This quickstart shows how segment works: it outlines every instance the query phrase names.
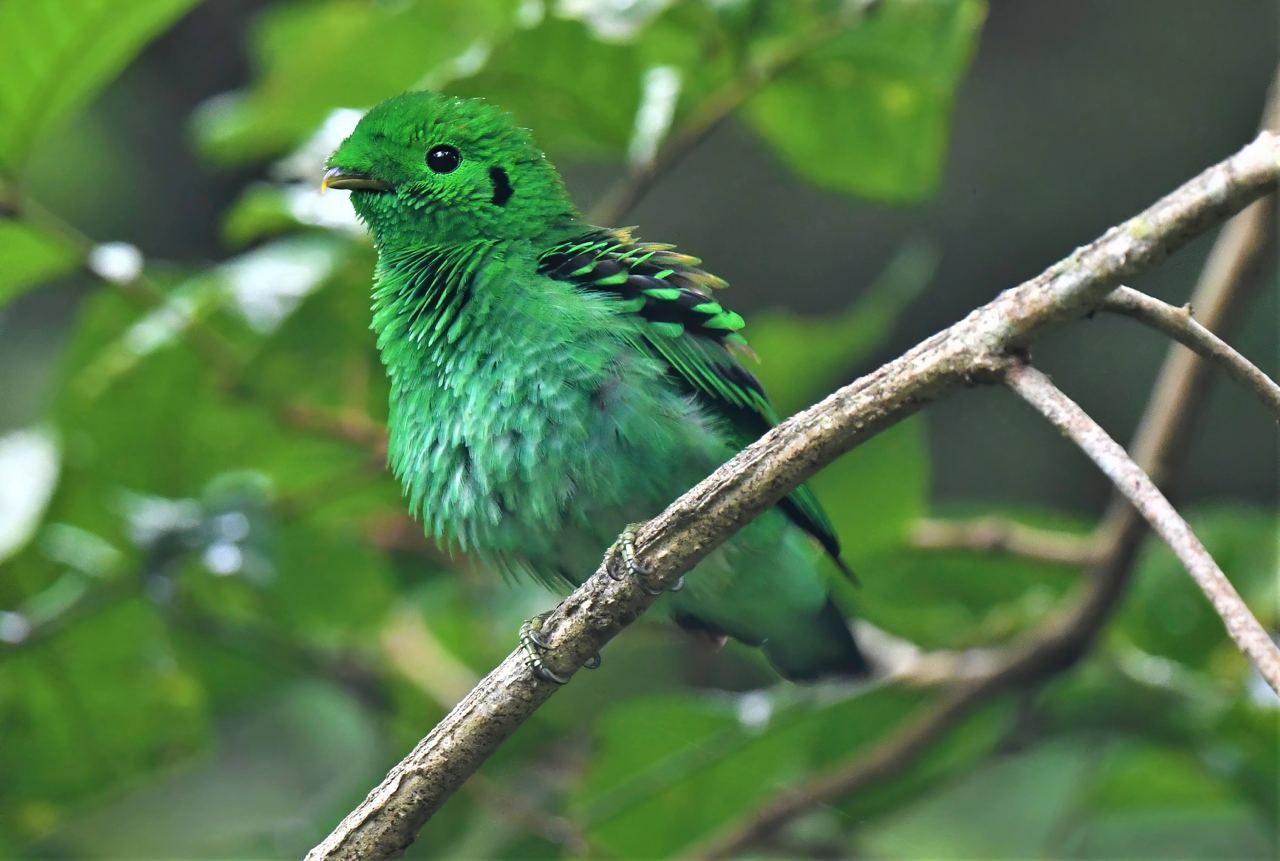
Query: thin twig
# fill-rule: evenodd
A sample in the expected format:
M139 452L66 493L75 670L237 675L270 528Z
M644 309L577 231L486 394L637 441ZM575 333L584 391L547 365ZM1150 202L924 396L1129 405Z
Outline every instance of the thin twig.
M1046 375L1027 364L1010 367L1005 376L1007 385L1072 441L1096 464L1169 546L1207 597L1241 651L1250 658L1269 685L1280 694L1280 650L1184 520L1159 490L1151 479L1109 435L1082 409L1056 387Z
M970 384L997 380L1009 363L1009 351L1023 347L1044 331L1090 311L1120 282L1155 263L1199 233L1275 187L1280 177L1280 137L1264 133L1241 151L1199 175L1137 216L1023 285L1008 290L955 325L774 428L671 505L639 531L636 554L653 587L667 587L742 526L837 457L943 395ZM555 687L532 673L518 648L484 679L307 857L382 859L402 852L429 818L517 727L554 693ZM543 659L556 674L570 675L653 603L654 597L632 578L614 579L605 562L546 619L541 632L549 644Z
M913 524L908 540L915 548L931 550L966 550L1004 554L1047 563L1083 568L1097 559L1097 548L1089 536L1075 535L1064 531L1038 528L1000 517L984 517L965 521L951 521L927 518Z
M1122 285L1109 295L1102 305L1102 310L1122 314L1138 320L1178 341L1204 358L1215 362L1242 385L1255 394L1280 420L1280 386L1235 349L1194 319L1191 305L1178 308L1134 289Z

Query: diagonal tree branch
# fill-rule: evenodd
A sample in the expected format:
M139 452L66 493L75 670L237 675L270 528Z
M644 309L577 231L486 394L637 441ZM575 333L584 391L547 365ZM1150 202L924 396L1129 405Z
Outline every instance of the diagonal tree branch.
M1178 308L1129 287L1121 286L1109 295L1101 306L1102 310L1118 313L1134 318L1167 335L1206 359L1215 362L1230 375L1254 394L1280 419L1280 386L1245 357L1207 328L1193 319L1191 306Z
M1108 434L1088 414L1052 384L1046 375L1027 364L1010 367L1005 376L1006 384L1082 450L1099 468L1169 546L1207 597L1241 651L1251 659L1269 685L1280 694L1280 651L1208 552L1150 478Z
M1040 682L1069 667L1084 654L1123 595L1131 575L1133 562L1146 534L1146 522L1118 492L1093 535L1101 547L1081 599L1034 634L1021 640L983 677L957 687L930 710L866 754L770 798L748 818L702 846L696 858L727 858L765 839L809 811L865 789L900 772L990 698L1018 686ZM1133 443L1134 459L1158 486L1172 480L1176 466L1185 461L1196 416L1208 393L1209 365L1193 353L1174 346L1163 364ZM1273 227L1274 199L1254 201L1224 226L1208 257L1191 299L1206 327L1220 332L1231 329L1258 280L1254 277ZM1276 128L1280 106L1280 85L1274 85L1264 128Z
M639 531L636 549L653 587L669 586L755 515L764 511L836 457L945 394L975 382L996 382L1011 362L1010 351L1019 351L1045 330L1091 311L1119 282L1156 263L1191 238L1273 188L1280 179L1280 137L1264 132L1252 143L1034 279L1005 292L948 329L779 425L685 494ZM411 843L420 827L510 734L556 690L533 674L518 648L481 682L307 857L312 858L389 858ZM541 630L550 645L544 660L557 674L570 675L655 600L633 579L614 580L604 564L551 614Z

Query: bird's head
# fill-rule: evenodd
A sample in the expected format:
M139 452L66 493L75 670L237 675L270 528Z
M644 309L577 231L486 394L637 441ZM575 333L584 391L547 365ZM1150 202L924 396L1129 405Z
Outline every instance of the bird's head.
M546 159L527 130L517 126L509 115L482 100L450 97L430 92L411 92L388 99L370 110L328 160L323 187L350 190L353 208L371 230L380 248L463 242L478 238L532 238L577 217L575 210L554 167Z

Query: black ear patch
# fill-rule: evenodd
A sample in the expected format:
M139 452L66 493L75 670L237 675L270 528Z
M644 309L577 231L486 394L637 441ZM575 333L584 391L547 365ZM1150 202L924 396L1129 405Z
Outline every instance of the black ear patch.
M504 206L510 199L514 191L507 173L503 168L495 166L489 169L489 174L493 187L492 203L497 206Z

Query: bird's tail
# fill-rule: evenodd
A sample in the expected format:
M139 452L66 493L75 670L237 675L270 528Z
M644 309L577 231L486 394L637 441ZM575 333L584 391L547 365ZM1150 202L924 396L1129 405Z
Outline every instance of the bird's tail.
M809 682L832 677L865 677L871 673L872 667L859 648L843 615L831 601L827 601L815 616L792 618L793 623L786 631L774 632L763 645L763 651L774 666L784 677L797 682Z

